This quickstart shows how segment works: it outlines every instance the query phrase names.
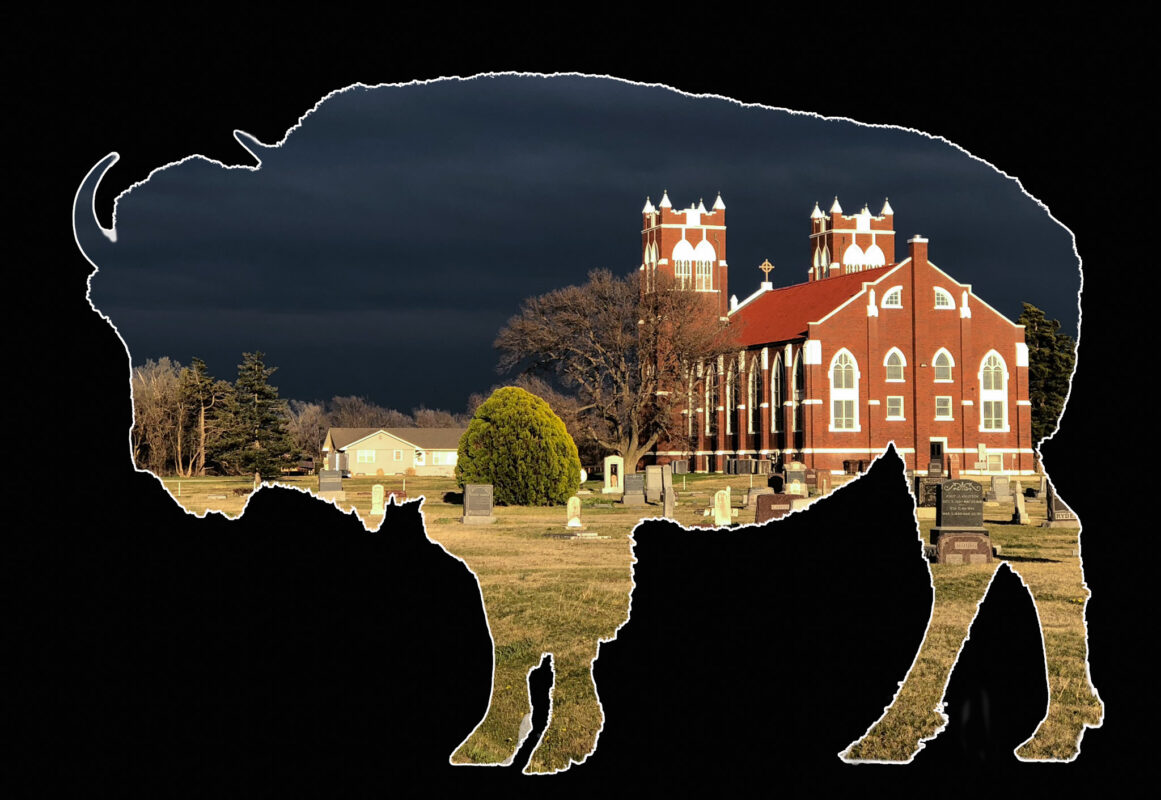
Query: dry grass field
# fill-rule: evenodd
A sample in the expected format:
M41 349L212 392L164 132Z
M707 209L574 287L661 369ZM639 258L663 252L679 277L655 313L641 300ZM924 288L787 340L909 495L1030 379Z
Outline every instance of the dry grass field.
M422 495L427 536L467 564L479 580L494 645L495 666L492 696L487 716L452 755L455 763L496 764L513 757L520 743L521 724L531 711L526 680L544 653L552 653L554 677L550 723L529 761L528 772L552 772L582 761L593 751L603 720L590 670L600 641L611 639L628 617L633 557L628 534L642 517L660 516L660 507L623 507L600 493L600 482L590 481L582 498L585 531L606 539L560 539L545 535L566 533L564 508L497 507L493 526L465 526L452 478L408 477L405 486L409 500ZM1100 724L1101 706L1089 688L1083 607L1088 594L1082 585L1075 530L1042 528L1044 504L1028 503L1031 526L1008 525L1012 506L987 503L984 520L1005 558L1034 592L1050 666L1051 714L1018 752L1022 759L1067 759L1073 757L1082 726ZM998 563L979 565L931 565L937 600L925 641L907 679L887 713L843 755L850 760L905 761L913 757L921 740L932 737L946 723L938 707L965 635ZM692 475L674 477L679 497L675 521L687 526L710 524L704 514L715 491L730 486L739 525L754 522L753 512L743 507L750 476ZM241 513L253 483L247 478L165 479L165 486L184 507L198 515L212 509L234 518ZM381 520L371 517L371 488L381 482L389 490L405 488L403 477L345 479L346 501L337 505L360 514L369 530L377 530ZM317 477L280 479L279 484L315 489ZM933 521L919 522L925 542Z

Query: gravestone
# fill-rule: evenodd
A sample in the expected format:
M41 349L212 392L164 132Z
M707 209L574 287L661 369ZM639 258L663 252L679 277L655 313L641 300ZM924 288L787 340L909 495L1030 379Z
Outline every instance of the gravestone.
M768 487L753 487L748 490L746 504L746 508L752 510L756 510L759 498L763 495L771 495L775 494L774 489Z
M996 475L991 477L991 487L986 498L990 502L1007 502L1011 496L1010 480L1008 476L1000 476Z
M645 505L645 475L641 473L632 473L624 476L622 502L625 505L634 506Z
M1024 495L1017 492L1014 497L1014 513L1011 522L1015 524L1024 525L1028 525L1028 516L1026 510Z
M804 483L809 487L817 487L818 481L818 470L811 468L807 468L804 472Z
M808 492L806 481L806 470L805 465L799 462L792 462L786 465L783 492L790 494L796 494L802 496L806 496Z
M675 512L676 500L676 492L673 484L672 475L669 465L664 465L662 473L662 493L663 515L668 518L673 518Z
M371 514L376 515L382 515L384 512L384 487L381 483L373 486L371 494Z
M464 510L462 520L462 524L492 524L495 520L493 513L493 484L466 484L464 488L463 499Z
M713 517L715 526L728 526L732 521L732 512L730 498L730 493L728 489L724 489L715 493L713 501Z
M938 487L944 482L944 478L934 478L924 475L915 478L915 493L918 507L923 508L938 508Z
M689 459L677 459L670 462L674 474L689 474Z
M624 459L619 455L609 455L604 460L604 485L602 489L602 493L609 494L618 494L623 493L624 489L623 485L624 471Z
M958 564L991 563L993 559L993 550L988 532L983 523L983 490L979 484L970 480L947 480L938 486L937 498L936 526L931 529L930 539L936 563Z
M583 527L580 519L581 509L581 502L579 497L575 495L569 499L567 506L567 520L566 527L573 529L582 529Z
M256 490L261 487L262 483L262 478L260 472L258 471L254 472L254 477L253 488Z
M661 501L662 485L662 477L663 467L659 465L651 465L646 467L645 476L645 493L646 501L650 503L657 503Z
M1051 483L1049 483L1047 493L1047 520L1042 527L1055 528L1079 528L1079 520L1073 511L1058 498Z
M788 514L791 510L793 500L798 499L794 496L770 492L756 497L756 512L755 523L761 524L774 519L778 519Z
M755 474L764 475L769 475L772 470L772 462L768 459L762 459L755 462Z
M942 461L936 461L934 460L929 462L927 469L927 473L928 477L943 477L943 466Z
M319 484L318 497L325 499L330 499L340 501L345 501L346 494L342 487L342 483L341 472L337 470L321 470L319 473Z
M580 484L587 482L588 478L588 473L583 467L580 471Z
M830 490L832 482L832 477L829 472L824 470L819 472L817 478L817 490L819 494L827 494Z

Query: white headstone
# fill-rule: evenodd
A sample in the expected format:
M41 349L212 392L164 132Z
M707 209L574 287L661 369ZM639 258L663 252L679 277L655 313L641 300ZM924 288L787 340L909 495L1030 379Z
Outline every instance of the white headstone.
M572 528L582 528L580 517L581 509L581 502L579 496L572 496L567 503L567 527Z
M718 526L724 526L728 525L732 522L732 518L730 498L730 493L727 489L716 492L714 496L713 509L714 524Z
M586 470L583 467L580 471L580 481L582 484L588 481L588 475Z
M372 487L371 513L377 515L384 513L384 498L385 492L383 484L377 484Z
M622 456L618 455L609 455L604 460L604 485L601 493L612 494L622 494L624 490L623 488L624 474L624 460Z

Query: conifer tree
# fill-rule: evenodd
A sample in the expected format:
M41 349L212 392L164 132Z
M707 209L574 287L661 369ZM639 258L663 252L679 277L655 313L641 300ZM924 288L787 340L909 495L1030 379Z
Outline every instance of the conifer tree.
M517 387L504 387L496 391L477 410L459 444L455 475L460 486L470 483L492 483L494 502L509 505L546 505L563 504L579 490L581 466L577 449L563 422L541 398Z
M243 362L238 365L238 376L231 394L226 398L223 419L222 451L217 459L223 470L231 474L250 474L257 471L264 477L277 477L284 462L294 455L294 445L285 427L286 403L279 398L277 388L269 384L269 377L278 369L264 365L262 352L243 353Z
M1057 320L1049 320L1043 311L1028 303L1023 303L1023 309L1016 323L1025 325L1025 339L1029 353L1029 397L1032 415L1032 439L1038 441L1054 432L1068 395L1075 358L1075 343L1071 337L1060 331L1061 323Z

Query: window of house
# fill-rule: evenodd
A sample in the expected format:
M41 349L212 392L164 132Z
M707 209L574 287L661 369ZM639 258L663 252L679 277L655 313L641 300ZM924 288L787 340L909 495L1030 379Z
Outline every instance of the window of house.
M432 461L433 465L442 466L451 466L456 464L458 453L454 451L435 451L432 455Z
M426 453L421 450L416 450L414 457L414 466L424 466L426 462Z
M903 403L904 399L902 396L887 396L887 419L892 420L900 420L904 419L904 407Z
M952 382L952 370L954 363L949 354L945 349L941 349L936 355L933 361L934 369L934 380L937 382Z
M843 349L837 353L831 363L830 375L831 391L831 431L857 431L859 427L857 412L858 386L858 376L857 363L849 351Z
M374 463L375 459L375 450L363 450L361 449L356 451L356 459L357 463Z
M883 298L881 305L884 308L902 308L902 298L901 300L902 287L897 287L899 286L888 289Z
M952 396L935 396L935 418L938 420L949 420L953 418L952 413Z
M950 293L941 288L937 287L934 289L935 297L934 307L937 309L954 309L954 301Z
M691 284L691 273L690 262L686 260L680 260L675 262L675 274L677 285L679 289L688 289Z
M394 450L393 457L393 461L402 461L402 450L398 450Z
M893 348L888 354L884 362L886 369L886 380L892 382L900 382L904 381L904 374L905 360L900 352L897 348Z

